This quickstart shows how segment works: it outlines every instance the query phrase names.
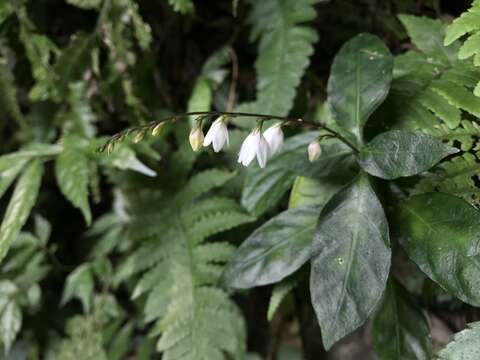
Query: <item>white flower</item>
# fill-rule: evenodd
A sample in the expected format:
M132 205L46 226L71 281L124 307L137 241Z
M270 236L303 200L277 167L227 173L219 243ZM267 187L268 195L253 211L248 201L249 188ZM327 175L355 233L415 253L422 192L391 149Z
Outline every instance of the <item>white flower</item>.
M197 126L193 127L189 135L189 138L190 144L194 152L195 151L196 152L200 150L204 141L204 135L200 126Z
M219 152L223 148L226 143L227 147L229 144L229 139L227 127L225 122L226 120L226 116L222 115L215 120L208 131L204 139L203 146L207 147L211 144L213 144L213 148L215 152Z
M281 123L278 123L268 128L263 134L266 140L269 145L269 158L273 156L275 154L280 151L283 144L284 139L284 135L282 130L281 127Z
M308 157L310 162L314 162L314 161L318 160L321 155L321 148L320 143L318 140L314 140L316 141L311 142L308 147Z
M255 157L257 157L257 161L260 167L263 168L266 166L266 163L269 156L269 147L268 143L265 138L261 133L260 129L257 127L249 134L242 144L239 154L238 162L248 167Z

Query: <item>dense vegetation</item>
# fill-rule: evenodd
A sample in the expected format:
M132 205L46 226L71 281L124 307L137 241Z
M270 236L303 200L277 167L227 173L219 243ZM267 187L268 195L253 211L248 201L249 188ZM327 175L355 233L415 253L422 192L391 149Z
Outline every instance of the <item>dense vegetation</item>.
M0 228L0 359L166 359L199 360L234 359L406 359L479 360L480 343L480 1L400 0L247 0L203 1L181 0L5 0L0 2L0 201L3 217Z

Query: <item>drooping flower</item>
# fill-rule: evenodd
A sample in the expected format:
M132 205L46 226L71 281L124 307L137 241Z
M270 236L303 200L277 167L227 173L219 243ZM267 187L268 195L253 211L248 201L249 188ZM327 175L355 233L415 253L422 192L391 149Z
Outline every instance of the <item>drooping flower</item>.
M196 152L200 150L204 141L204 135L202 130L200 126L194 126L191 131L189 135L189 138L190 144L194 152L195 151Z
M269 145L269 158L281 150L282 145L283 147L284 136L283 132L281 128L281 124L280 122L268 128L263 134L266 140Z
M260 128L256 127L247 137L242 144L239 154L238 162L245 166L249 166L249 165L253 160L256 156L258 164L262 168L264 168L268 159L270 150L268 142L262 134Z
M320 142L317 140L315 140L310 143L308 147L308 157L310 162L314 162L314 161L318 160L321 155L321 149Z
M224 114L215 120L208 131L205 137L203 142L203 146L208 147L211 143L215 152L219 152L225 145L229 146L229 139L227 127L226 122L227 118Z

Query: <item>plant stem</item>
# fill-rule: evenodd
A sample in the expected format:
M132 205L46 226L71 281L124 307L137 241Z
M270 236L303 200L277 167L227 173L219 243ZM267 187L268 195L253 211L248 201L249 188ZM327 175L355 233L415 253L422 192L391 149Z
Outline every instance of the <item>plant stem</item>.
M102 152L108 144L113 143L124 136L137 131L144 131L152 128L163 122L174 122L182 118L193 116L205 117L226 115L232 117L250 117L260 119L264 121L271 120L280 120L287 123L301 126L305 125L311 127L324 130L328 132L333 136L351 148L356 153L360 152L354 144L339 133L324 124L317 122L307 121L301 118L296 118L264 114L240 112L203 111L196 111L194 112L188 112L171 116L170 117L141 126L127 129L112 136L110 140L101 149Z

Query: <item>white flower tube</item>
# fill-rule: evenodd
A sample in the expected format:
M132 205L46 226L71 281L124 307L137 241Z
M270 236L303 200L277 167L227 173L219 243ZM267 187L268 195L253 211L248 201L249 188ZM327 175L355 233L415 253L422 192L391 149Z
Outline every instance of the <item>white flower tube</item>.
M203 142L203 146L207 147L212 144L215 152L219 152L225 145L229 146L229 140L228 131L226 123L226 116L222 115L215 120L208 131L205 137Z
M238 162L245 166L249 166L252 161L256 156L258 164L261 168L265 168L269 155L269 145L266 139L261 133L260 129L257 127L249 134L242 144L239 154Z
M278 123L268 128L263 134L266 140L269 145L269 158L270 158L275 154L280 151L283 145L284 137L283 131L282 131L281 127L281 123Z

